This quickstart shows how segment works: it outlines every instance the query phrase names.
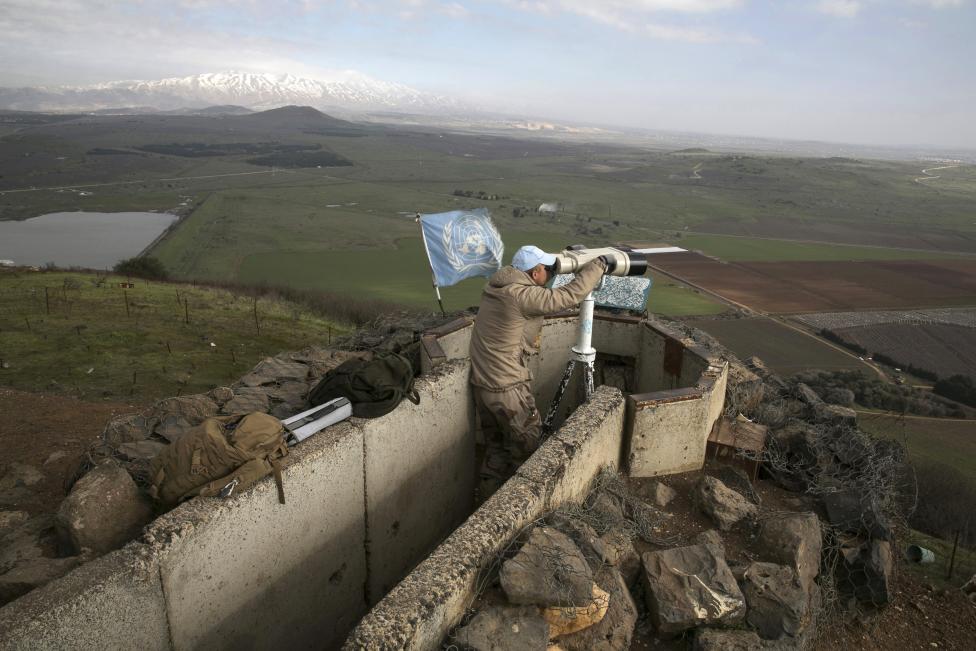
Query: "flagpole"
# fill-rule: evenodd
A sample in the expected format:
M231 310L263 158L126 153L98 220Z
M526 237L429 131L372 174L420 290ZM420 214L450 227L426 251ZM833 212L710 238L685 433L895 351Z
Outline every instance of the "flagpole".
M424 246L432 276L432 285L435 291L438 304L443 315L446 316L446 312L444 308L435 273L431 262L430 253L421 219L421 215L417 211L415 220L419 225Z

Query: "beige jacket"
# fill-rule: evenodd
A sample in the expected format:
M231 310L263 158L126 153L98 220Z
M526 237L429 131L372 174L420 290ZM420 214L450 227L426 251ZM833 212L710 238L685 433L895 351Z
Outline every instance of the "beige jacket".
M543 316L576 306L598 285L605 271L605 264L600 261L594 261L582 267L573 281L561 287L553 289L537 286L528 274L511 266L505 266L490 278L482 296L470 343L470 354L472 366L471 383L476 386L499 391L533 379L526 365L527 356L536 348L543 321Z

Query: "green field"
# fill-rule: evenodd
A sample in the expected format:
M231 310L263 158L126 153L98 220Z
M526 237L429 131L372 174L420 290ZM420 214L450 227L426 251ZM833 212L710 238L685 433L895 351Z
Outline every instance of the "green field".
M195 286L135 280L132 289L119 287L125 277L63 272L2 272L0 281L0 384L22 390L64 393L91 400L124 398L146 400L164 396L202 392L234 381L265 357L313 344L326 345L331 338L349 331L350 325L336 323L285 301L259 298L256 303L258 323L254 322L255 299L221 290Z
M386 249L289 253L281 252L254 254L244 259L237 278L246 283L261 283L373 296L380 299L436 309L437 305L431 282L431 273L421 239L417 237L408 237L399 241L394 248ZM666 315L712 314L724 311L725 306L665 277L654 278L648 304L649 310ZM485 278L471 278L451 287L440 289L446 310L455 310L478 305ZM527 244L535 244L547 250L557 250L565 246L565 241L551 234L511 231L502 234L506 244L506 263L518 247Z
M861 370L873 376L873 372L866 364L835 349L815 338L800 333L768 318L744 318L740 319L692 319L689 324L706 332L714 337L742 360L754 355L760 358L779 375L788 376L801 371L814 369L831 370Z
M676 245L730 262L832 261L911 260L957 258L962 255L933 251L907 250L903 249L826 243L798 242L783 239L714 235L695 233L684 235L674 241Z
M536 242L551 249L573 242L599 246L618 241L671 242L729 260L808 260L899 259L942 255L840 244L846 242L884 244L893 233L907 233L918 246L976 251L972 206L976 196L976 165L949 169L937 180L917 184L919 163L709 152L705 155L669 151L642 141L591 142L453 132L445 129L340 124L311 110L283 110L247 116L214 118L191 116L57 117L3 136L0 151L0 219L20 219L59 210L168 210L185 217L153 251L178 278L279 282L308 287L323 287L417 304L430 304L423 260L414 254L417 229L411 215L482 206L489 208L511 252L521 243L519 233L545 234ZM329 152L353 162L352 166L279 169L248 163L254 146ZM721 306L673 282L663 281L652 291L651 310L670 315L712 314ZM476 302L480 280L445 290L448 307L463 307ZM791 237L794 229L823 230L831 244L787 242L763 237ZM559 204L556 215L541 215L534 210L545 201ZM749 238L701 234L749 230ZM220 151L219 156L187 157L178 153ZM95 156L104 149L127 153Z
M976 420L964 420L913 418L902 418L892 415L860 413L857 419L861 428L875 435L897 440L905 444L911 460L938 463L955 468L976 482Z

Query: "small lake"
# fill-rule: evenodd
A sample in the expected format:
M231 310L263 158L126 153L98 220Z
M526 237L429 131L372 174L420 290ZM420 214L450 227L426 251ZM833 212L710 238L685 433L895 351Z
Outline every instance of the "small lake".
M119 261L138 254L158 236L177 218L167 213L127 212L110 213L90 212L61 212L48 214L22 221L0 221L0 259L13 260L16 264L42 266L50 262L61 267L77 266L98 269L110 268Z

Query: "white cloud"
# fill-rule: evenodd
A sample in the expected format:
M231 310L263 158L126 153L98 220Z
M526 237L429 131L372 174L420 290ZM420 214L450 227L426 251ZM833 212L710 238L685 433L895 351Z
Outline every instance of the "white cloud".
M937 9L961 7L965 4L965 0L911 0L913 4L925 5Z
M577 15L625 32L646 35L654 39L700 43L730 42L751 44L758 42L752 35L728 33L708 27L661 23L655 20L649 20L650 16L666 12L677 13L706 13L735 8L742 4L742 0L604 0L598 3L587 0L566 0L532 1L520 0L511 4L519 9L550 15L561 11Z
M815 6L816 10L829 15L846 18L852 18L856 16L863 6L861 2L857 0L821 0Z

